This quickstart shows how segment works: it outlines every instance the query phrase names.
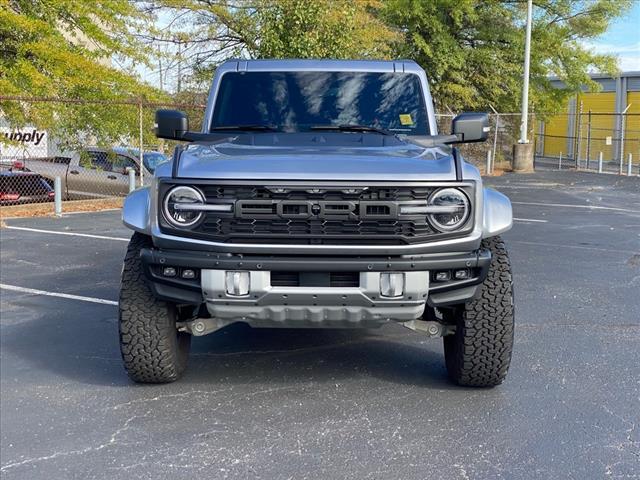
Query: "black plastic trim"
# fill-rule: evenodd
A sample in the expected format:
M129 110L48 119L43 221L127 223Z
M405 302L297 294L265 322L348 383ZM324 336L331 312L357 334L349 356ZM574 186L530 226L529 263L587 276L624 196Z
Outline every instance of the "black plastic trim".
M462 171L462 165L461 156L458 149L454 147L452 153L454 161L455 166L456 178L457 181L461 181L463 180Z
M482 250L466 253L423 255L392 257L361 257L285 256L263 256L222 254L218 253L152 249L141 249L141 257L144 265L164 265L190 268L224 270L308 271L334 271L338 272L369 271L419 271L464 268L479 268L484 271L488 270L491 255L489 250ZM437 288L442 291L455 282L449 282ZM454 283L463 286L470 279Z
M172 178L177 180L178 176L179 162L184 146L179 144L175 147L173 154L172 169Z
M433 293L430 291L427 302L430 307L446 307L463 304L474 298L478 293L480 288L480 284L459 288L451 289L447 291Z
M201 291L196 292L174 286L168 285L162 283L148 282L153 295L160 300L178 304L199 305L203 303L204 299Z
M357 257L353 258L294 256L289 257L275 256L252 256L164 250L147 248L140 251L145 275L154 294L161 300L182 304L201 304L203 300L199 278L194 280L186 280L174 277L163 277L159 272L163 266L200 269L229 270L256 270L306 272L418 271L469 268L479 271L479 275L468 280L447 282L441 285L430 283L430 296L434 296L433 306L460 302L460 295L465 296L467 289L476 287L486 278L492 253L487 249L466 253L394 257Z

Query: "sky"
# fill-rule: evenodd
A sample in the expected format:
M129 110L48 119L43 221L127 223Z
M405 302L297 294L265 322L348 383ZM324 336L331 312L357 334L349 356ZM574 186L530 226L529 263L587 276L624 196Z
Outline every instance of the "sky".
M620 70L624 72L633 71L640 71L640 0L635 0L632 9L609 28L607 32L599 38L586 44L591 48L598 53L608 53L618 56Z

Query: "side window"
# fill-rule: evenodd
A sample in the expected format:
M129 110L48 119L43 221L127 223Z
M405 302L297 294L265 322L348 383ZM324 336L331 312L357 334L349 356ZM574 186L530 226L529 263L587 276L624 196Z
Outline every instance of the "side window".
M88 169L92 168L92 161L94 158L99 152L83 150L79 152L79 166Z
M137 165L132 159L123 155L116 155L112 165L111 171L122 174L127 174L127 170L130 168L133 169L138 175L138 170Z
M93 151L89 151L81 152L80 161L80 166L84 168L94 169L95 170L110 171L112 167L112 163L108 157L107 153L102 151Z

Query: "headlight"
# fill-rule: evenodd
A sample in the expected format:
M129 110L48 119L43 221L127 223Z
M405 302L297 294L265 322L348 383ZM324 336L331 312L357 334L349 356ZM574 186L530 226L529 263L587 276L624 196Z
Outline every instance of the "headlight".
M432 224L439 230L443 232L450 232L458 229L464 225L468 218L470 213L469 201L465 193L458 189L454 188L444 188L435 192L429 199L429 208L431 212L428 217Z
M199 205L205 205L203 194L194 188L186 186L177 186L170 190L166 195L164 201L164 217L173 225L179 227L190 227L197 223L202 217L204 213L196 208L189 208Z

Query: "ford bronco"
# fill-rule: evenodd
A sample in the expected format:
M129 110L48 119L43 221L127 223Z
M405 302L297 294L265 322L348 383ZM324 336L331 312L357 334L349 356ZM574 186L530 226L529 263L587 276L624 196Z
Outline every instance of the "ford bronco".
M238 321L254 327L319 328L374 328L394 321L430 337L443 337L446 368L451 379L459 385L489 387L502 383L510 364L514 329L514 312L510 261L500 234L512 228L512 210L508 197L484 187L478 169L464 160L454 144L484 141L489 133L487 114L463 112L452 121L450 134L439 134L426 73L413 61L233 60L220 65L215 72L201 131L190 131L187 115L175 110L159 110L156 114L156 136L179 141L171 161L157 166L151 185L133 191L124 201L123 222L134 231L125 257L119 303L120 346L126 371L135 382L161 383L176 380L185 369L192 335L205 335Z

